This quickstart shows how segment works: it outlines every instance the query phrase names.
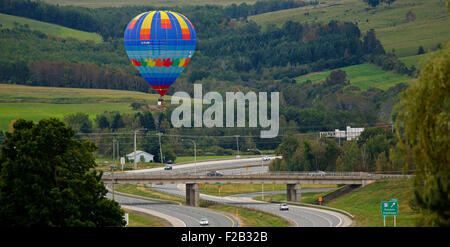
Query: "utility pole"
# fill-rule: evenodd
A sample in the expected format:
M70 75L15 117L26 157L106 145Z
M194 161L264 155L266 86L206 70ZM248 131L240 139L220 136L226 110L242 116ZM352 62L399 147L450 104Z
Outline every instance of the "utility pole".
M195 169L194 173L195 175L197 174L196 171L196 162L197 164L196 155L196 142L194 140L188 139L182 139L182 141L191 141L194 145L194 168L195 166L194 170Z
M258 149L247 149L247 151L256 151L260 153L261 157L261 176L263 172L263 153ZM264 183L262 183L262 191L261 193L262 197L263 202L264 200Z
M139 130L135 130L134 133L134 161L133 159L134 166L134 170L138 169L137 168L136 157L136 139L137 131Z
M241 157L239 155L239 142L238 144L239 135L235 135L236 139L237 147L237 156Z
M161 137L162 133L160 132L158 133L159 141L160 151L160 155L161 163L164 163L163 155L162 150L161 141Z
M113 139L112 142L112 161L114 165L115 163L115 139Z

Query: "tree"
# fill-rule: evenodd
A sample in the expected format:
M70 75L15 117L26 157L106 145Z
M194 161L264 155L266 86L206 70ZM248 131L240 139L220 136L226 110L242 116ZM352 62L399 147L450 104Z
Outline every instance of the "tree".
M415 184L415 197L418 206L421 210L423 224L429 226L450 226L450 165L450 135L448 127L450 120L450 41L445 48L440 51L436 57L430 57L421 71L418 80L405 90L397 107L398 111L396 120L397 136L401 144L413 150L416 169Z
M102 129L106 129L110 128L110 124L107 118L104 114L100 114L102 115L97 115L95 121L97 124L98 128Z
M347 75L345 71L341 70L338 69L331 72L330 74L326 79L324 83L326 86L342 84L343 85L347 85L350 83L348 79L346 77Z
M113 115L113 118L111 124L111 129L116 130L120 128L126 127L125 126L125 124L124 124L122 116L117 111L117 113Z
M411 11L413 10L411 10L407 12L406 17L406 21L409 22L415 21L416 17L416 15Z
M71 127L76 132L90 133L92 130L92 123L90 119L88 114L79 112L80 113L71 114L64 116L64 122Z
M425 53L425 51L423 47L424 46L419 46L417 54L420 55Z
M132 102L134 103L130 103L132 104L130 105L133 110L138 110L143 107L147 105L147 104L139 102Z
M369 54L375 54L373 55L380 54L385 54L385 51L381 43L378 39L376 39L375 31L374 29L370 29L363 38L363 47L364 53Z
M96 166L93 152L96 148L94 144L88 141L82 143L74 138L74 131L59 120L52 118L40 120L38 124L20 119L14 124L14 133L6 133L7 138L1 151L0 160L0 225L9 227L52 226L60 227L75 226L103 227L108 226L124 226L123 212L118 203L106 198L107 190L101 181L102 173L94 170Z
M382 0L382 2L389 5L389 6L397 0Z
M153 116L151 112L150 111L146 111L142 113L137 113L137 115L140 121L142 127L148 130L155 130L156 128L155 121Z
M364 2L366 2L370 7L374 7L374 8L380 4L380 0L364 0Z

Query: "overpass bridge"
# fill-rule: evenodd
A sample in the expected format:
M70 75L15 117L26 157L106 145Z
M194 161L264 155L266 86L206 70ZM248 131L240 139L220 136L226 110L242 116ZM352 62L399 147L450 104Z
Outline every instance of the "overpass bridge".
M200 202L199 189L199 184L214 184L218 183L227 184L237 183L244 184L287 184L287 201L301 202L301 184L334 184L357 185L364 186L382 178L382 175L373 174L362 172L340 172L326 173L304 172L273 172L254 174L235 174L219 176L209 176L202 174L198 175L189 173L175 172L159 172L161 173L139 174L112 174L102 177L102 181L106 184L162 184L166 183L173 184L186 184L186 199L187 205L194 206L199 206Z

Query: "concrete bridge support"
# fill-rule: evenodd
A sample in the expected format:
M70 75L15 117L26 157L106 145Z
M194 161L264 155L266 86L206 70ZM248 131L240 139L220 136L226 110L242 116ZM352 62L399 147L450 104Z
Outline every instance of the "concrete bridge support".
M287 184L287 201L297 202L301 202L301 184Z
M199 184L195 183L188 183L190 184L186 184L186 203L188 206L199 207L200 205L199 186Z

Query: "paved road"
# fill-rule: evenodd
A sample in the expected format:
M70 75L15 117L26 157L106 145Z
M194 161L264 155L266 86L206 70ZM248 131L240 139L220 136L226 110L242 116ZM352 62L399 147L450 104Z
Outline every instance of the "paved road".
M252 195L239 195L224 197L219 197L201 194L202 199L254 208L263 211L272 213L278 215L287 219L291 222L293 226L304 227L324 227L347 226L352 224L351 219L343 214L337 213L331 211L297 206L289 206L289 211L279 211L279 205L275 204L262 202L251 199ZM261 158L254 158L252 159L245 159L218 161L212 161L193 164L179 165L173 166L173 171L164 171L163 168L156 168L144 170L131 171L127 173L166 173L182 171L202 173L212 169L222 170L225 174L239 174L267 172L267 166L263 167L257 165L247 169L243 168L232 168L250 164L261 164ZM176 208L179 210L167 211L166 205L157 208L163 212L174 216L180 219L187 212L192 215L187 219L183 218L189 226L194 225L198 226L198 221L201 217L202 213L205 214L205 209L187 207L189 210L181 208ZM185 191L182 186L167 184L162 185L152 185L155 189L185 197ZM227 224L223 218L217 221L213 226L218 226L221 224ZM140 205L145 207L149 203ZM309 192L306 189L302 192ZM266 195L273 192L269 192L264 195ZM170 205L172 209L174 206Z
M252 158L234 159L229 160L209 161L197 162L197 164L193 163L186 164L174 165L172 170L164 170L164 167L153 168L149 169L145 169L129 171L123 172L126 174L133 174L140 173L138 174L161 173L168 173L166 174L181 172L186 172L193 173L197 172L200 173L204 173L208 170L215 170L213 169L219 170L232 168L243 167L244 171L246 164L253 165L257 165L254 167L261 166L261 158L260 157L256 158ZM269 164L269 160L262 163L267 166ZM268 158L272 160L276 158L273 156Z
M122 205L127 205L136 207L140 208L149 209L163 214L172 216L180 220L188 227L200 227L199 220L204 217L208 219L209 223L208 227L233 227L238 226L237 220L232 216L227 215L216 212L212 210L205 209L178 205L161 202L157 201L141 199L123 196L116 193L114 196L115 201ZM112 199L111 193L108 193L107 197Z
M325 227L348 226L352 223L350 218L342 214L330 211L306 207L294 206L290 205L288 211L279 211L279 204L267 203L251 199L254 195L258 196L262 194L258 192L256 193L242 194L224 197L220 197L202 194L199 195L203 199L221 203L252 208L266 212L272 213L280 216L290 221L293 226L300 227ZM165 184L163 185L153 185L152 188L163 192L180 196L185 196L184 185ZM316 192L329 190L334 188L317 188L313 189L304 189L303 192ZM268 195L273 192L266 192L263 194Z

